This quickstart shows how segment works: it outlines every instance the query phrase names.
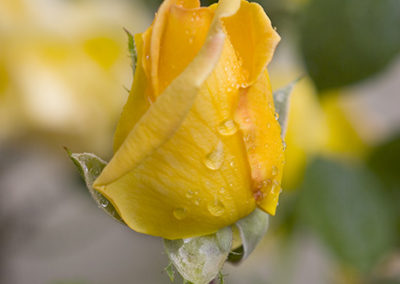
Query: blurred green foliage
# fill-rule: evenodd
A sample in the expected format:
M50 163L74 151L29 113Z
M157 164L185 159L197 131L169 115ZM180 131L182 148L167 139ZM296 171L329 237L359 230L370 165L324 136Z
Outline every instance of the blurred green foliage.
M393 209L386 195L382 192L380 183L368 169L360 166L351 166L324 159L317 159L310 164L306 173L299 204L299 212L302 219L307 224L318 234L337 257L345 263L365 272L370 270L381 258L387 251L393 248L394 224Z
M382 190L387 193L394 204L395 212L395 216L397 223L397 245L400 246L400 176L400 134L399 134L390 140L375 148L369 157L367 163L372 170L380 179L383 183Z
M398 0L311 0L301 12L301 21L299 33L301 50L309 73L319 89L327 89L340 87L357 82L370 76L379 71L389 63L400 52L400 33L398 27L400 27L400 4Z

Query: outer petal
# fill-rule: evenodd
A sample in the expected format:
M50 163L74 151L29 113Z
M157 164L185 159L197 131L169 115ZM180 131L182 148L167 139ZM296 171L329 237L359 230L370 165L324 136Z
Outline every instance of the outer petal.
M240 70L231 43L224 39L219 18L235 12L241 1L222 1L211 26L208 38L203 48L182 74L171 83L136 125L109 164L95 183L94 187L108 197L128 225L136 231L171 239L182 238L212 233L248 214L254 209L255 203L250 189L250 176L248 172L247 160L243 153L241 137L237 134L226 136L217 134L218 126L232 115L235 103L235 91L231 89L233 95L220 93L232 85L236 86L235 78L230 70ZM223 50L220 60L214 69L215 63L221 48L223 43ZM210 68L214 70L205 84ZM226 74L225 67L230 68Z
M254 196L259 207L268 213L274 215L278 201L284 158L282 141L280 135L281 130L275 116L272 93L267 71L265 70L255 83L251 86L241 90L238 107L235 115L235 119L240 126L244 141L246 146L247 154L251 170L251 175L253 183L252 187L254 192Z
M143 37L148 36L149 32L142 34L135 34L135 41L138 58L134 79L128 100L124 108L115 133L114 140L114 152L116 152L122 144L134 126L144 114L147 110L150 104L147 98L151 90L149 87L149 81L146 76L143 67Z
M280 37L273 28L269 19L260 5L256 3L252 3L242 0L240 10L232 16L224 19L224 25L238 56L242 63L242 67L245 71L245 80L244 85L248 86L255 82L272 58L275 49L280 39Z

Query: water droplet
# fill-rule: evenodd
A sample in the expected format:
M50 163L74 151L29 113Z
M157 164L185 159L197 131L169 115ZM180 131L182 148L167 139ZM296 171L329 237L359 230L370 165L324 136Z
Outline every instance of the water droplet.
M230 182L229 187L233 187L233 183L231 183Z
M271 188L271 192L272 194L276 194L278 191L278 187L280 190L280 186L278 182L276 181L274 181Z
M218 130L220 134L226 136L232 135L237 132L237 127L234 121L230 119L224 121L218 126Z
M229 86L227 89L227 92L231 92L232 90L231 86L230 88Z
M189 44L192 44L194 40L193 37L190 37L189 40Z
M186 213L187 213L185 208L177 208L173 210L173 214L176 219L181 220L185 218L186 217Z
M269 129L271 128L271 124L269 122L267 125L268 130Z
M277 166L272 166L272 172L271 170L272 176L274 176L278 175L279 170L278 170Z
M146 55L145 59L146 57L146 60L149 60L150 56L151 55Z
M200 198L196 198L194 201L194 204L197 206L201 205L200 204L201 199Z
M208 209L211 214L215 216L220 216L224 213L225 209L225 207L222 202L218 199L215 199L214 201L208 204Z
M250 153L256 152L255 151L256 148L253 144L252 146L248 147L247 151Z
M254 136L249 134L250 135L247 135L243 138L245 142L250 142L254 140Z
M224 153L223 146L222 142L219 142L215 149L210 153L207 156L205 160L205 164L208 168L212 170L216 170L220 168L223 162L224 158Z
M223 194L227 191L225 191L225 187L221 187L219 190L220 195L221 194Z
M105 208L109 205L109 201L106 199L101 199L100 206L104 208Z
M267 187L273 182L269 179L267 179L262 182L264 187Z
M265 196L263 192L261 190L257 190L257 191L253 193L253 196L256 201L259 201L265 198L263 197Z
M283 141L282 145L283 143L283 150L285 151L287 147L287 145L285 141Z
M193 191L189 190L188 192L187 190L186 196L189 200L190 199L192 198L194 194Z
M235 162L233 161L231 161L230 164L231 167L234 167L235 166Z
M247 123L251 123L249 122L251 121L249 117L246 117L244 121Z
M255 185L255 188L258 190L260 190L264 188L264 192L265 191L267 187L271 184L271 180L269 179L265 179L267 180L263 180L259 182Z
M279 115L276 111L274 115L276 120L278 120L279 119Z

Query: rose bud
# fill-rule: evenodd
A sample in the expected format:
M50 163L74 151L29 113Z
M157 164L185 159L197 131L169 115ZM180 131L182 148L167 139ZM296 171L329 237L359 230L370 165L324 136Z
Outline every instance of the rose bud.
M159 9L151 26L144 33L134 35L138 58L133 85L116 131L114 143L114 156L94 183L94 188L108 198L126 224L135 231L169 239L178 239L210 234L248 215L257 207L274 216L278 200L283 164L283 146L280 127L275 112L271 88L266 68L280 39L260 5L238 0L224 0L208 7L199 7L199 0L166 0Z

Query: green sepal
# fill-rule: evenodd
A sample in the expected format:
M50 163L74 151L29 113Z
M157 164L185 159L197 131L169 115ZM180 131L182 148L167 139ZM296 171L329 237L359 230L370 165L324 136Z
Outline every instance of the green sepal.
M278 121L281 127L281 135L282 139L284 138L286 133L288 121L289 108L290 102L290 96L295 85L302 77L299 77L299 78L291 82L287 85L277 90L273 93L273 95L275 110L278 115Z
M236 222L236 226L239 231L242 243L242 245L234 250L230 252L228 259L231 263L239 263L244 260L250 255L261 240L264 236L268 228L269 220L269 215L260 209L256 208L251 214L244 218L243 218Z
M107 163L103 160L95 155L91 153L73 153L67 148L65 148L70 158L76 166L85 182L89 192L97 204L99 208L103 210L110 216L117 221L123 224L125 224L112 204L99 192L92 188L93 183L103 170Z
M129 55L131 59L131 65L133 73L134 75L135 73L137 58L137 52L133 34L130 32L125 28L124 29L128 37L128 47Z
M173 282L174 284L175 278L175 270L173 265L171 261L165 269L164 269L168 276L172 284Z
M164 246L167 254L170 260L183 278L195 284L206 284L215 279L222 268L225 261L230 251L232 243L232 231L230 227L226 227L211 235L203 236L180 240L164 240Z

